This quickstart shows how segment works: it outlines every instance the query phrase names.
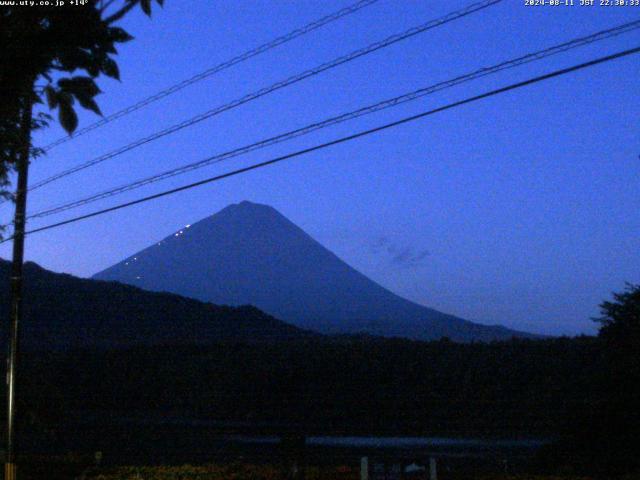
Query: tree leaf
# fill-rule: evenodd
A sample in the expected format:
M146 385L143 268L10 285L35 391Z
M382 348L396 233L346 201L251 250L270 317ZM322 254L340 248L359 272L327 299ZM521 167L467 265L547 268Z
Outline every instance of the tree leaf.
M64 95L64 103L72 104L73 98L77 99L81 106L94 112L99 115L103 115L93 97L102 92L92 78L84 76L76 76L68 79L62 79L57 82L60 88L61 95ZM63 103L61 99L59 103Z
M92 111L97 114L101 116L103 116L103 115L97 104L93 98L89 98L81 96L77 96L78 101L81 105L84 108Z
M78 124L78 120L77 115L72 106L68 103L64 102L59 104L59 119L60 123L67 133L72 134L76 129Z
M76 85L78 90L83 92L92 97L96 96L98 94L102 92L95 82L93 78L82 76L76 76L72 78L73 83Z
M119 27L109 27L109 35L111 39L115 42L120 43L124 43L134 39L135 38L123 29Z
M65 104L69 105L70 106L74 104L74 99L71 93L68 92L61 89L58 93L58 101L60 105Z
M108 76L115 79L120 80L120 74L118 66L116 62L111 58L106 58L102 65L102 71Z
M58 69L65 71L72 72L78 69L82 69L87 70L93 78L99 74L99 67L100 63L96 61L95 55L88 51L82 48L66 48L59 53L58 56L59 65Z
M101 91L93 79L94 78L83 76L76 76L71 78L58 80L58 85L62 90L76 96L79 94L89 97L93 97L102 92Z
M140 0L141 7L143 11L146 15L151 16L151 0Z
M57 91L52 86L48 85L44 89L48 105L50 109L53 109L57 107L58 103Z

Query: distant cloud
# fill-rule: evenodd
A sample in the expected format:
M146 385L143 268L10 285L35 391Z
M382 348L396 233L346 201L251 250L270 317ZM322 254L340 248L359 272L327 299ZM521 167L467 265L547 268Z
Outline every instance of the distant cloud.
M400 266L413 267L419 266L423 263L424 259L430 255L430 251L426 250L415 251L410 247L406 247L400 251L392 257L391 261L395 264Z
M372 253L377 254L383 254L388 256L389 262L396 267L409 268L413 268L418 267L424 264L426 259L430 254L429 250L425 249L419 249L409 245L400 245L386 236L381 236L374 239L370 245Z

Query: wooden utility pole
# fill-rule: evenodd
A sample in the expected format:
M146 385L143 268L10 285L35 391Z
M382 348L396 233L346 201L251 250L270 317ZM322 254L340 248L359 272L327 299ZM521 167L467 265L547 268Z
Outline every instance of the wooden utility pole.
M19 352L19 325L22 318L22 295L24 246L28 173L31 145L31 133L33 98L32 83L30 83L28 92L24 100L20 130L20 139L21 147L17 154L17 182L15 204L13 243L13 251L11 275L11 302L9 350L7 366L7 427L5 471L5 480L16 480L16 392Z

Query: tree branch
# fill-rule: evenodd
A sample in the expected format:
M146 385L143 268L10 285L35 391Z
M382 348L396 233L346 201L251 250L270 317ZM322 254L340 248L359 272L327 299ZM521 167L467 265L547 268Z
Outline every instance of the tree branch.
M131 10L138 4L138 0L129 0L129 3L127 4L118 11L113 14L105 19L105 23L110 24L121 19Z

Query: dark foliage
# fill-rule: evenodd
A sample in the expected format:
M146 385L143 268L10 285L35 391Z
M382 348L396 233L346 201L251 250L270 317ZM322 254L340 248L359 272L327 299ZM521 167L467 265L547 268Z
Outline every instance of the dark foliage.
M597 365L597 344L592 338L533 341L525 340L487 344L456 344L449 342L421 342L369 338L313 339L282 342L222 342L204 346L146 347L112 351L87 350L53 354L30 353L26 362L34 387L44 380L49 388L38 388L38 396L53 395L66 412L88 410L124 416L153 414L255 423L303 426L307 429L334 433L443 434L490 436L554 436L563 424L566 413L581 406L588 395L588 384Z
M601 324L599 335L616 349L621 348L629 351L630 354L633 349L637 352L640 347L640 285L634 285L628 284L625 292L613 294L614 300L605 302L601 304L601 310L602 316L596 320Z
M151 12L151 0L123 0L102 2L92 1L76 8L61 8L54 6L3 6L0 10L0 106L0 193L6 197L7 175L14 167L20 151L30 147L28 138L20 135L23 113L33 105L46 102L51 110L57 109L60 123L67 132L71 133L77 128L78 120L74 107L75 101L84 108L101 114L95 98L100 91L94 80L101 75L119 79L119 71L114 58L117 53L116 44L132 40L132 36L115 24L138 4L148 16ZM42 112L35 115L32 128L46 126L49 117ZM43 153L35 150L30 155ZM164 0L157 0L161 6Z
M637 439L637 433L640 429L640 286L628 285L626 291L613 294L613 301L607 301L601 304L602 317L596 319L601 325L599 336L599 368L589 376L589 389L585 393L582 407L568 413L569 421L563 437L555 447L554 455L576 466L580 470L605 476L617 473L640 471L640 443Z

